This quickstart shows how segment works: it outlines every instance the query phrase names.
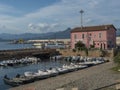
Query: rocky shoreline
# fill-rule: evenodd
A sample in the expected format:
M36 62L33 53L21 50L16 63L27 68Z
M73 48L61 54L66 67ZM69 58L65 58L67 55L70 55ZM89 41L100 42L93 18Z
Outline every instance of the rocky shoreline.
M17 87L12 88L9 90L29 90L27 89L34 90L55 90L61 88L65 88L65 90L70 90L75 87L79 89L80 90L114 90L115 88L116 80L120 79L120 74L118 73L116 73L110 70L114 65L114 63L112 62L109 62L102 64L88 68L73 72L62 75L55 77L50 78L43 80L38 81L33 83L28 84Z

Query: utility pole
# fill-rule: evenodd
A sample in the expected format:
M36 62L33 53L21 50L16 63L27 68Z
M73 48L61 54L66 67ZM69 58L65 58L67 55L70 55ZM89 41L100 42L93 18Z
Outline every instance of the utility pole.
M81 30L83 26L82 24L83 24L82 16L84 12L81 8L80 12L81 14Z

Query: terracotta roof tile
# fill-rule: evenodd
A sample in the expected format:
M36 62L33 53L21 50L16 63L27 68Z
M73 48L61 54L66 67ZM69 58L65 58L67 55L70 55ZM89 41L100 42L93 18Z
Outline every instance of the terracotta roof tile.
M93 31L105 30L109 30L109 28L115 28L113 29L117 30L112 24L110 25L106 25L94 26L88 26L84 27L80 28L82 27L77 27L71 30L71 32L80 32Z

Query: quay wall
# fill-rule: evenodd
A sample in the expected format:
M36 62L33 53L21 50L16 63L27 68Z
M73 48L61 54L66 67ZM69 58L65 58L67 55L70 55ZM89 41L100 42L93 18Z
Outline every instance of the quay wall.
M78 55L82 56L94 56L99 57L101 53L99 53L101 52L97 50L93 51L88 51L88 55L87 55L85 51L75 51L67 49L63 50L57 50L64 56L80 56Z
M98 57L100 56L112 58L116 55L117 51L117 50L114 49L101 51L102 50L88 50L88 53L87 53L84 51L74 51L70 49L56 49L58 50L54 49L48 49L44 50L32 48L30 49L24 49L10 50L0 50L0 60L6 60L15 58L16 59L25 58L23 57L29 56L27 57L32 56L38 57L42 59L46 58L44 59L49 59L50 56L61 54L63 56L79 56L79 55L83 56Z
M16 50L0 50L0 60L4 60L13 59L13 58L18 59L23 58L27 56L29 57L30 56L36 56L41 58L45 58L42 56L48 56L49 59L49 55L50 56L54 54L56 54L56 50L54 49L48 49L44 50L38 49L18 49Z
M64 56L80 56L78 55L83 56L97 57L103 56L104 57L112 58L116 55L118 51L116 49L106 50L88 50L88 53L87 53L84 51L74 51L70 49L60 49L56 50L60 52L58 53L60 53Z

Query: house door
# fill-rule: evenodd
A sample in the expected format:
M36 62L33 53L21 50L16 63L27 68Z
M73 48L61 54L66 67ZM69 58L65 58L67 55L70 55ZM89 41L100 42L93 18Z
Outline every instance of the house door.
M103 44L104 46L104 50L105 48L105 44Z
M100 49L102 49L102 42L100 45Z

